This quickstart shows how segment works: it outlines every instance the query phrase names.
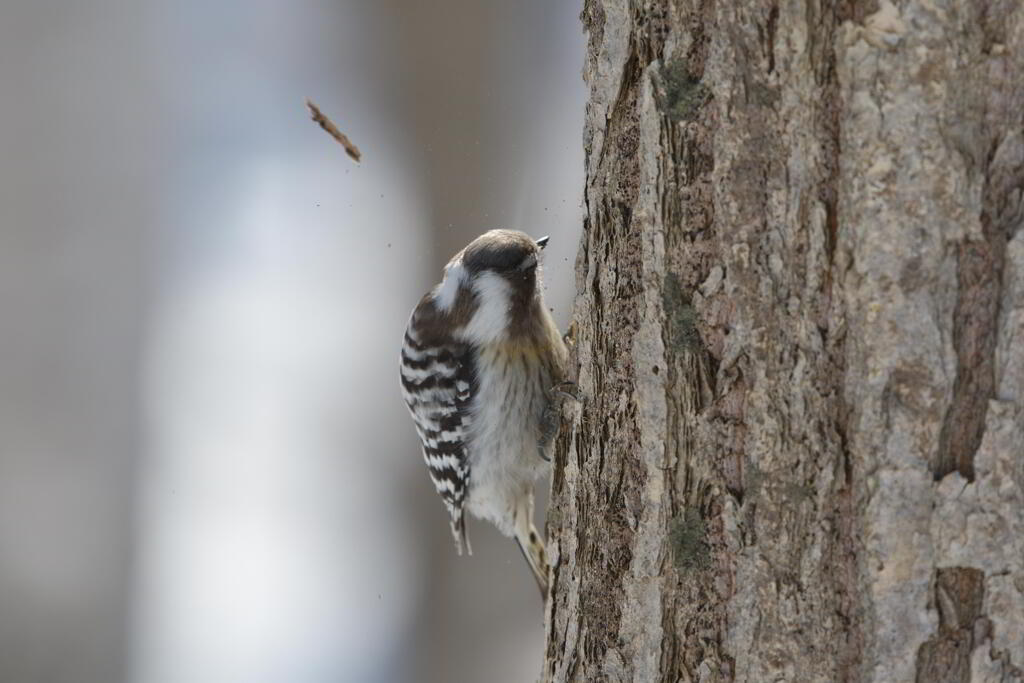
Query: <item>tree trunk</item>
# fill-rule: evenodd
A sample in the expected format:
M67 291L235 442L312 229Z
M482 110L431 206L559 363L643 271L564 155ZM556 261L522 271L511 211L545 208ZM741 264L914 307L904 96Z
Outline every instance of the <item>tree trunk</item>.
M582 16L587 31L586 224L577 265L575 346L581 401L571 407L556 461L547 535L554 564L544 677L556 681L1021 681L1024 664L1024 229L1024 6L1011 0L858 1L588 0Z

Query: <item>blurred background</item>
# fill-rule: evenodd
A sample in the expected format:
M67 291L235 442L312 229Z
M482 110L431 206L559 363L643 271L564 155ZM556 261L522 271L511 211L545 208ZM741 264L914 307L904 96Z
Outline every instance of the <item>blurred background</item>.
M549 304L563 330L569 315L582 195L583 40L577 2L477 0L382 0L205 2L5 0L0 7L0 681L4 683L312 683L346 681L532 681L540 677L543 606L517 546L484 523L470 522L474 557L455 557L445 511L427 476L398 388L397 351L408 313L453 253L486 228L509 227L552 237L545 262ZM308 95L362 148L358 166L310 119L302 103Z

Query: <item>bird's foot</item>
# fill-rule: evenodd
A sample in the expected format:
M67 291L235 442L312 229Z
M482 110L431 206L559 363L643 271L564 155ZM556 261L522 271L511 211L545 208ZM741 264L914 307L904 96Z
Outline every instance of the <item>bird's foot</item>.
M558 397L570 399L576 402L580 402L581 398L579 392L579 387L575 382L569 381L563 381L553 386L549 391L552 397Z

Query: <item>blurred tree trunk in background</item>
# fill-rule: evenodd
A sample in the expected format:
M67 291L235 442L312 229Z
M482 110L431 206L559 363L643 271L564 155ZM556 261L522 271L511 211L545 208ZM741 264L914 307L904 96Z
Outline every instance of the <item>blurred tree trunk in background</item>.
M557 458L548 531L554 566L544 678L557 681L1019 681L1024 667L1024 229L1024 6L998 0L725 2L710 0L590 0L582 13L590 41L584 71L591 90L584 139L587 171L585 231L577 265L576 346L581 394Z

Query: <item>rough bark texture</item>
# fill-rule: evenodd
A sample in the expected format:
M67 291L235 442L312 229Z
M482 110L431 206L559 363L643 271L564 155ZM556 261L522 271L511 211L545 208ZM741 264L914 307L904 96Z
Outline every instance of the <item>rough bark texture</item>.
M586 131L586 224L579 257L574 349L582 401L573 408L557 457L548 530L554 566L543 677L555 681L1009 681L1024 679L1024 134L1024 6L1009 0L844 1L588 0L581 16L590 39L584 74L590 86Z

